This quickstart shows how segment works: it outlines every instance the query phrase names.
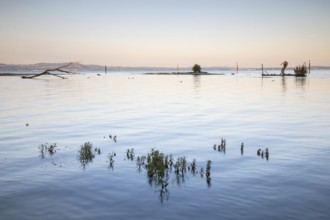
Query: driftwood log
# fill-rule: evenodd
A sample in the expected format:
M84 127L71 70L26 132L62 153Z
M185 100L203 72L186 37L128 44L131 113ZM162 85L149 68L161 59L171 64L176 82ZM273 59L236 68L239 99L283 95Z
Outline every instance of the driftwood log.
M29 76L23 76L20 78L26 79L30 79L44 75L52 75L63 79L67 79L67 78L60 75L61 74L51 73L53 72L57 72L55 71L69 74L76 74L78 73L74 73L71 71L66 70L62 69L65 68L75 63L73 62L71 62L63 66L57 67L59 68L48 69L39 74L37 74Z

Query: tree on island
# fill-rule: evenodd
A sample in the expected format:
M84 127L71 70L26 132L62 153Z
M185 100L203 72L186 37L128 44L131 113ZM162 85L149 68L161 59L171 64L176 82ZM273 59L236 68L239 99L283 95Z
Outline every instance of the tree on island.
M199 72L201 72L201 66L197 64L195 64L192 68L192 69L194 73Z

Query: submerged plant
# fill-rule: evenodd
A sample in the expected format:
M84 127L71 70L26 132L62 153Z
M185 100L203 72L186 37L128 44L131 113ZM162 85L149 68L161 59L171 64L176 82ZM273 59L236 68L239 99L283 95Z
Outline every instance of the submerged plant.
M197 170L196 165L196 159L193 159L193 160L190 167L191 167L191 171L194 175L196 172L196 168Z
M93 151L93 147L92 143L88 142L87 142L82 145L79 151L78 159L83 167L85 168L86 165L90 162L92 162L95 156L94 152Z
M136 162L138 169L139 174L142 170L142 167L145 165L146 157L147 156L138 156L136 160Z
M50 154L48 155L53 156L56 152L57 145L56 143L48 145L48 143L44 144L41 144L39 147L40 156L43 160L45 157L45 155Z
M209 188L211 185L211 160L208 160L207 162L206 169L206 173L205 171L206 177L206 181Z
M213 149L215 150L219 150L217 151L225 153L226 151L226 139L221 138L221 143L219 145L215 144L214 143Z
M96 148L93 150L98 153L99 156L101 153L101 149L100 148Z
M174 165L175 172L178 176L181 173L183 176L186 172L186 168L187 162L185 157L179 157Z
M206 177L209 178L210 178L211 172L210 173L211 169L211 160L209 160L207 161L206 170Z
M244 153L244 143L242 141L241 146L241 155L245 154Z
M161 153L157 150L152 149L150 154L149 152L147 158L147 162L145 165L150 184L161 185L165 182L167 182L166 175L167 177L168 171L168 166L166 166L166 161L165 157L163 153Z
M110 154L109 152L108 156L109 164L109 168L113 169L114 162L115 162L114 158L116 155L117 154L113 152L113 153Z
M264 151L259 148L257 151L257 156L261 156L261 157L263 160L265 156L266 158L267 162L269 159L269 149L268 148L264 149L266 150Z
M127 149L126 156L128 160L132 160L133 162L135 154L134 151L134 150L132 147L131 149Z

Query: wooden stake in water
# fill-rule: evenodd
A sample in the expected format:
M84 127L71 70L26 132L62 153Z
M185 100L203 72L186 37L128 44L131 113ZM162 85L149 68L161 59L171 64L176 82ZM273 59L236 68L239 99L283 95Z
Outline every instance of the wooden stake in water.
M262 72L262 76L264 73L264 71L263 64L261 64Z
M310 70L311 66L310 59L309 61L309 73L310 75Z
M236 74L238 74L238 63L236 63Z

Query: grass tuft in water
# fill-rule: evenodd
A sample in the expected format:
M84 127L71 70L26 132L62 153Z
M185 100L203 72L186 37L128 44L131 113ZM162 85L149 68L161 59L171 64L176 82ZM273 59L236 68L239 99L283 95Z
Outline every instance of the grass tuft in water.
M206 174L206 181L209 188L211 185L211 160L208 160L207 162L205 176Z
M127 159L133 161L134 160L135 152L134 154L134 150L132 147L131 149L127 149L126 154Z
M87 142L82 145L79 151L78 158L78 159L83 167L85 168L86 165L90 162L92 162L95 156L94 152L93 151L93 144L89 142Z
M115 154L114 152L110 154L109 152L108 156L109 168L112 169L113 169L115 160L114 159L115 155L116 157L116 153Z
M44 143L46 144L41 144L39 147L40 156L43 160L47 154L51 156L53 156L56 152L57 145L56 143L48 145L48 143Z
M215 144L214 144L213 148L215 151L218 150L216 151L221 152L225 154L226 152L226 139L221 138L221 143L219 145Z

